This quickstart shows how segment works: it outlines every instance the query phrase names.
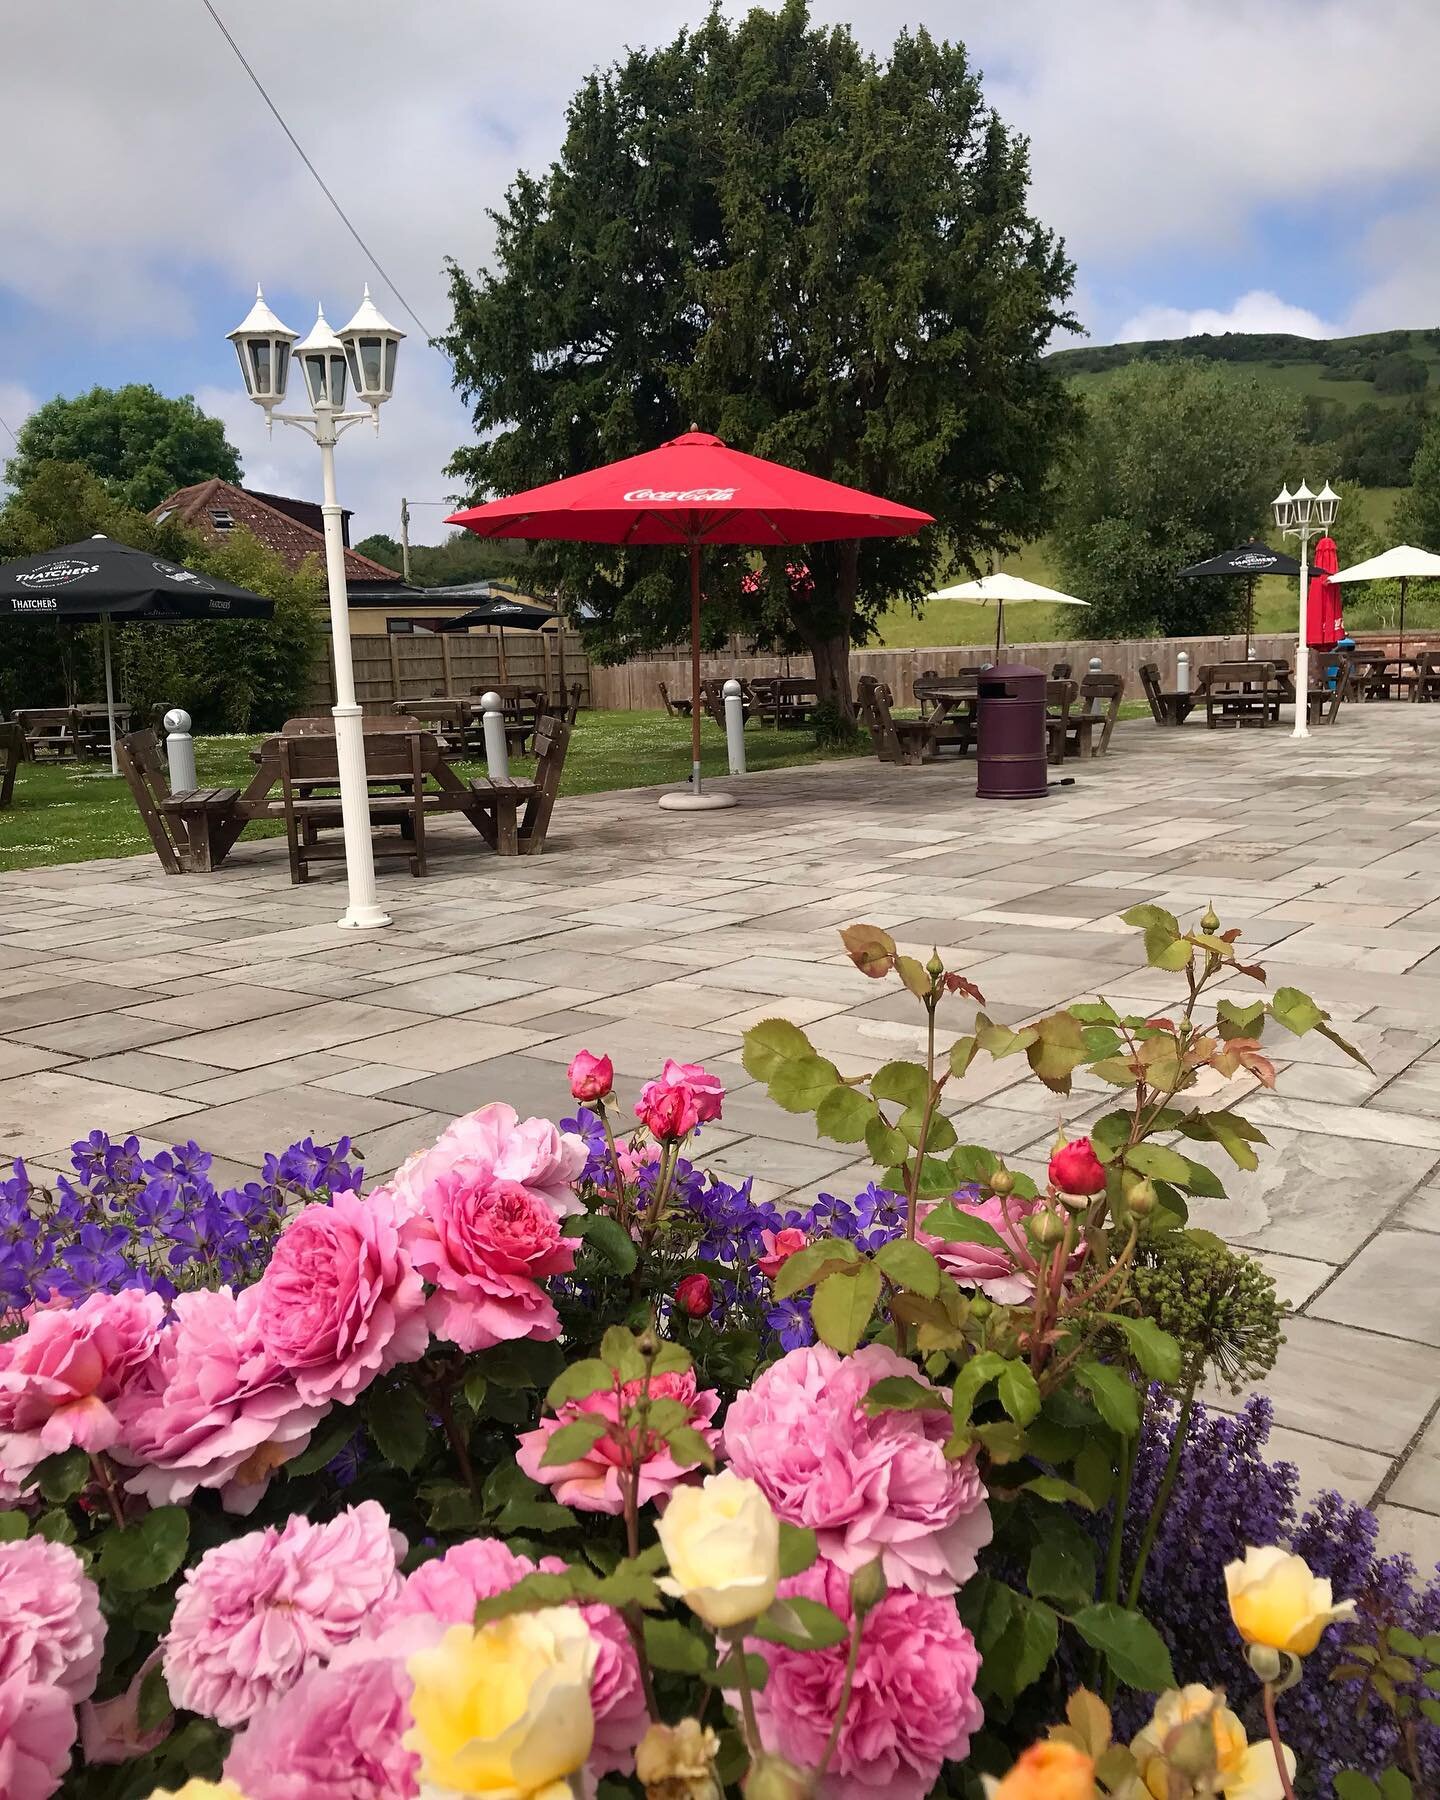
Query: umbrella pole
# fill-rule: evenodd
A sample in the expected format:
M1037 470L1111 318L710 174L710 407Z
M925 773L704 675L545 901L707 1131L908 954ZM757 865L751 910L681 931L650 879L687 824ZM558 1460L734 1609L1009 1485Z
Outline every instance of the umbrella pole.
M508 684L508 673L503 624L498 629L498 657L501 684Z
M1249 661L1253 628L1253 606L1254 580L1253 576L1247 578L1246 617L1245 632L1245 659Z
M995 648L995 654L996 664L1000 662L1003 633L1003 613L1004 603L1003 598L997 601L997 618Z
M102 618L102 630L110 763L112 776L119 775L116 740L114 689L112 661L110 616L106 613Z
M1404 652L1404 622L1407 585L1407 578L1402 576L1400 580L1399 633L1398 655L1403 656Z
M698 541L692 541L690 548L691 649L692 700L691 715L692 781L693 792L698 796L701 791L701 706L700 633L701 582L700 548Z

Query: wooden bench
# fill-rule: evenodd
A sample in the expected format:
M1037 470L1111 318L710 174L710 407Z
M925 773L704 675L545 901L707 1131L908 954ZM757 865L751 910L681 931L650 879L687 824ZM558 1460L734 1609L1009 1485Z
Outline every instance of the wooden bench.
M365 732L363 742L367 780L399 791L369 793L372 848L376 858L399 856L408 861L413 876L425 875L425 784L428 770L440 762L439 747L432 733L391 731ZM337 797L317 790L338 786L338 753L335 735L309 731L279 736L277 750L292 884L306 883L312 860L345 860L344 840L321 842L320 831L343 824ZM374 829L376 822L393 822L401 828L398 837Z
M1417 653L1414 658L1415 678L1410 695L1412 702L1427 703L1440 700L1440 650L1426 649Z
M862 676L857 684L856 701L860 721L869 730L879 761L910 766L935 759L935 737L945 716L937 710L920 719L895 719L892 712L892 695L888 685L874 677Z
M1123 676L1101 673L1087 673L1080 684L1081 711L1071 713L1065 754L1085 759L1106 755L1116 721L1125 685ZM1101 734L1097 746L1094 735L1098 729Z
M25 736L23 728L17 723L0 723L0 810L11 806L19 764L25 759Z
M978 669L968 669L947 677L932 670L923 672L913 680L913 690L923 718L937 717L933 741L936 752L953 748L963 757L974 745L977 737Z
M1205 702L1207 728L1214 729L1223 724L1241 728L1249 725L1262 729L1279 723L1287 672L1271 662L1233 661L1204 666L1200 671L1195 697Z
M200 788L171 793L154 731L145 730L117 739L117 760L162 865L167 873L209 872L218 867L234 840L226 832L241 796L237 788Z
M689 717L693 709L693 700L685 697L673 697L668 693L667 683L657 681L657 687L665 710L669 715Z
M1068 679L1050 679L1046 684L1047 757L1050 764L1063 764L1073 724L1071 710L1078 695L1078 683Z
M1197 697L1191 692L1163 689L1158 666L1152 662L1140 665L1139 673L1142 687L1156 724L1165 727L1177 727L1183 724L1195 706Z

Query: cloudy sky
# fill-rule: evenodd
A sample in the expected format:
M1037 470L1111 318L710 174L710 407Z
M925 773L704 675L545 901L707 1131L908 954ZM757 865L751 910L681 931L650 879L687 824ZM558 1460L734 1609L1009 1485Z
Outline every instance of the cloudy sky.
M1423 0L910 0L814 0L816 18L848 21L877 50L906 22L967 41L1000 114L1032 137L1036 211L1065 237L1080 271L1076 306L1095 342L1231 328L1326 334L1440 323L1440 110L1433 102L1440 8ZM257 278L282 317L303 332L319 297L342 324L368 278L383 309L412 333L380 438L353 432L342 446L342 494L360 530L396 530L398 499L445 500L444 462L469 429L447 374L325 201L198 0L0 0L5 56L0 65L0 453L29 409L52 394L140 379L196 398L225 419L252 485L311 495L319 487L315 451L288 429L267 443L260 413L243 399L226 332L246 312ZM294 132L430 331L447 323L442 258L479 266L490 247L486 213L518 167L542 168L559 144L565 102L583 75L628 44L660 44L701 11L696 0L214 0ZM440 536L440 507L416 509L416 540Z

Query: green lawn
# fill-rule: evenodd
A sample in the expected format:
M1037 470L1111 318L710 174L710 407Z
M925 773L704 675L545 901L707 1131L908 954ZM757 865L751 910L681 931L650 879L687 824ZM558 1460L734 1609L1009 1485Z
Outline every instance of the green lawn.
M110 777L107 766L64 764L25 765L19 772L12 808L0 813L0 871L150 852L150 844L124 780ZM581 713L568 754L560 793L578 794L686 780L690 770L689 721L649 712ZM818 749L812 733L801 730L778 731L752 722L746 729L747 766L755 770L818 762L843 753ZM260 738L235 736L197 739L197 775L202 786L244 786L255 770L248 754ZM707 719L702 722L702 767L707 775L724 775L727 765L723 733ZM268 820L248 827L246 837L280 835L284 826ZM527 759L515 759L511 772L528 773L535 765ZM482 774L483 763L458 763L463 773Z

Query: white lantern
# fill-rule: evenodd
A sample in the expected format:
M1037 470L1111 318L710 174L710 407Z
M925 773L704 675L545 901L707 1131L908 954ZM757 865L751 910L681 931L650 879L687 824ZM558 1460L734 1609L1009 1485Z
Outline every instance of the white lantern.
M249 398L266 410L267 421L274 408L284 401L291 349L297 334L282 323L264 300L263 293L258 285L255 303L241 324L226 335L234 343Z
M1339 497L1332 489L1327 480L1316 500L1316 515L1321 526L1328 530L1333 523L1338 509Z
M1277 528L1284 531L1293 523L1294 498L1285 484L1272 504Z
M398 344L405 335L386 320L372 301L367 283L360 307L339 334L347 358L354 399L375 409L392 395Z
M1311 524L1315 500L1315 496L1303 480L1293 497L1294 523L1301 526Z
M317 319L309 334L294 347L294 357L302 369L312 406L329 408L337 412L344 410L347 368L344 345L328 323L320 305L317 309Z

